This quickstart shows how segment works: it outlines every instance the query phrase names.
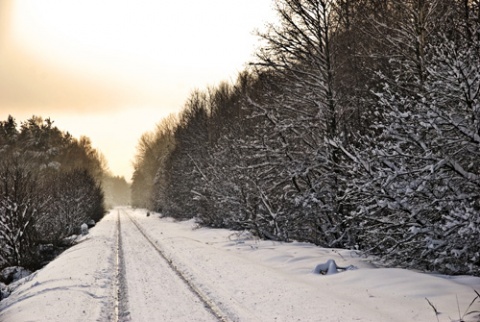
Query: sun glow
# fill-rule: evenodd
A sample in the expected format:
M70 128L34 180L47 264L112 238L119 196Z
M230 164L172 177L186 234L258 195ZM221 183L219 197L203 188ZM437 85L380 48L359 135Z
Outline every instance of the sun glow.
M254 0L231 1L219 0L197 1L162 1L80 0L59 1L51 0L35 1L21 0L15 2L14 9L17 14L13 27L14 37L17 43L46 62L72 72L90 73L94 76L111 75L115 81L135 82L139 79L154 80L160 74L165 74L167 78L174 79L174 72L187 70L191 72L189 76L200 82L210 73L214 79L226 75L211 66L224 66L229 76L233 76L251 56L254 47L252 31L258 27L259 18L257 12L261 13L266 10L252 10ZM255 8L263 2L255 0ZM252 2L247 7L244 2Z
M253 31L272 19L271 0L178 0L174 1L156 0L67 0L5 0L0 7L9 11L8 24L0 35L0 84L0 111L3 120L10 113L21 121L34 114L52 118L63 129L79 135L88 135L106 156L113 172L131 177L132 146L127 149L107 140L119 140L134 146L141 133L152 129L161 118L180 109L191 91L226 80L233 80L251 58L258 41ZM78 120L90 120L81 129ZM130 121L129 128L125 128L127 116ZM126 161L118 162L122 154Z

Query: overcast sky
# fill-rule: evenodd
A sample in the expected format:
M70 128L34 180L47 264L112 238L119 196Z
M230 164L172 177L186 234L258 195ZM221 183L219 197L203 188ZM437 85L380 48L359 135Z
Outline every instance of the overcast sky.
M265 23L274 19L271 0L32 0L0 0L0 120L5 120L10 113L20 122L34 115L52 118L60 129L67 130L75 136L85 135L91 138L94 145L106 156L112 173L130 178L132 173L131 163L138 138L170 113L179 111L190 92L195 89L203 89L224 80L234 80L237 74L251 58L259 40L252 32L257 28L262 29Z

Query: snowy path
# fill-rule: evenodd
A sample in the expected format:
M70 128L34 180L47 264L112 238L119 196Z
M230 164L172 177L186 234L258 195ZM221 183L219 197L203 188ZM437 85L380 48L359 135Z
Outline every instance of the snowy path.
M480 290L480 277L442 277L401 269L374 268L367 260L350 251L326 249L303 243L282 243L258 240L247 235L223 229L198 228L193 221L179 222L153 214L147 218L146 211L119 207L108 214L81 243L69 249L48 265L25 280L10 297L0 303L0 322L59 321L139 321L289 321L436 321L437 317L425 299L429 299L440 311L439 322L458 320L474 297L473 289ZM310 273L314 266L333 258L340 266L355 265L360 269L327 276ZM464 321L479 321L475 315L465 315ZM469 310L480 310L478 300Z
M181 232L177 229L169 229L177 223L155 221L137 212L134 216L143 230L154 238L157 244L161 244L166 255L179 270L216 304L229 320L234 321L357 321L363 316L368 315L367 321L405 321L403 317L390 316L388 312L391 308L376 307L369 309L362 300L350 295L342 289L337 291L331 286L326 290L322 290L316 285L300 280L293 279L281 271L232 253L230 249L215 247L215 243L195 239L195 233L190 235L189 230ZM343 315L348 312L348 316Z
M439 321L453 321L457 315L456 296L463 311L474 297L473 288L480 289L480 278L462 277L448 279L401 269L374 269L370 264L349 251L324 249L303 243L286 244L269 241L246 239L231 231L220 229L215 230L203 228L194 229L196 225L191 222L178 223L167 219L159 219L155 216L147 217L144 210L129 211L144 232L160 246L169 260L217 306L229 320L238 321L436 321L435 314L424 298L429 298L441 312ZM360 269L331 276L321 276L310 273L317 263L324 262L331 257L344 266L354 264ZM478 301L474 308L479 309Z
M176 273L149 240L141 232L124 209L120 215L121 227L120 233L121 239L120 255L123 259L125 268L119 269L125 276L120 280L126 282L126 287L121 286L120 290L128 294L128 299L120 305L120 321L190 321L194 315L196 321L217 321L214 315L206 309L204 304L182 279Z

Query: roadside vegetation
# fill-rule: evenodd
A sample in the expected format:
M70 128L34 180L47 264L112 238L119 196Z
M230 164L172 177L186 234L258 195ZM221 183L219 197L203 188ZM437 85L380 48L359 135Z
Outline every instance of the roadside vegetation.
M480 100L480 5L478 1L462 0L394 0L390 1L314 0L275 0L278 20L259 33L260 46L255 59L232 83L222 83L204 90L194 91L186 101L182 112L161 121L153 132L144 134L138 144L132 187L133 206L147 208L178 219L195 218L204 225L250 231L260 237L283 241L300 240L327 247L356 249L378 257L392 265L453 274L480 274Z
M76 140L67 132L63 132L53 125L53 121L35 116L19 125L11 115L7 120L0 122L0 269L12 266L19 266L32 270L37 269L53 258L56 254L71 244L70 236L80 233L80 226L85 223L91 225L100 220L105 215L104 197L101 182L106 170L106 164L101 154L93 148L89 139L85 137Z

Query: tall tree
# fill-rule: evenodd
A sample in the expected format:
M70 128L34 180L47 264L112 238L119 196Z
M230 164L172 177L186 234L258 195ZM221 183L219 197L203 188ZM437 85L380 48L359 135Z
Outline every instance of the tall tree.
M478 112L479 78L478 45L461 38L466 37L459 29L444 26L444 21L459 22L458 17L453 16L451 7L444 6L441 1L415 1L397 5L411 15L409 19L399 21L400 26L406 26L408 20L425 22L413 24L418 28L398 29L400 37L388 40L396 51L403 47L406 53L392 58L392 73L382 75L383 89L377 92L379 113L384 118L374 124L378 134L374 140L363 136L363 149L343 150L356 163L349 172L359 172L352 175L348 188L353 200L357 195L357 215L361 247L401 265L453 273L478 272L478 248L474 242L479 236L478 220L479 208L477 202L479 194L478 153ZM406 11L405 5L410 6L416 10Z
M283 184L289 191L288 195L295 196L286 202L291 202L293 208L300 204L311 214L302 221L308 222L317 242L332 246L343 244L343 237L338 232L337 226L342 225L343 206L341 200L343 193L338 181L339 171L338 165L340 156L337 148L324 143L330 140L343 140L347 137L342 131L342 108L339 104L335 87L336 71L336 55L334 51L333 40L338 29L338 20L334 10L334 1L308 0L286 0L275 3L280 21L277 25L271 24L267 32L259 34L265 43L258 55L259 66L264 66L278 74L273 79L278 90L270 93L271 102L261 108L276 133L265 146L270 152L270 157L276 155L276 159L282 163L290 179L291 184ZM289 216L296 216L293 210Z

